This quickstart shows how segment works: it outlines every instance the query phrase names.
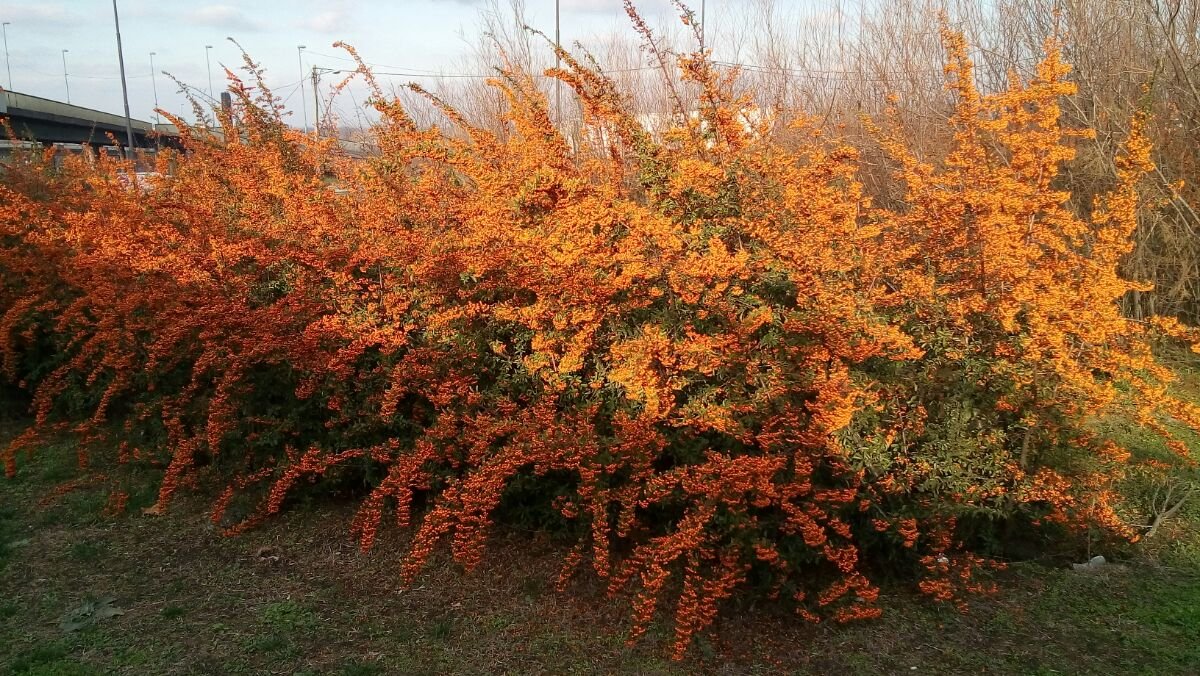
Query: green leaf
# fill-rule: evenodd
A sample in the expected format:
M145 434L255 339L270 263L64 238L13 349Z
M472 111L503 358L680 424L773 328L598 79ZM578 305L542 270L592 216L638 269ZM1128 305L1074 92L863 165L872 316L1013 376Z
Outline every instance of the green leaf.
M109 597L94 601L87 601L64 615L60 622L60 628L67 632L74 632L100 621L124 614L124 610L113 605L115 598Z

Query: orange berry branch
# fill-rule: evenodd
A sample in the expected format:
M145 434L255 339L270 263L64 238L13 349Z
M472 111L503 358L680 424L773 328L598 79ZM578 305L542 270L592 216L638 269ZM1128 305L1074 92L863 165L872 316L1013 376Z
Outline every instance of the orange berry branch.
M499 515L540 508L577 536L559 583L588 567L632 602L634 637L672 600L677 657L739 587L761 586L811 621L877 617L880 572L916 570L919 589L946 601L986 587L975 574L989 565L980 534L990 527L1099 529L1132 538L1112 487L1130 467L1129 453L1094 433L1091 421L1120 409L1169 439L1173 422L1200 431L1200 412L1165 393L1172 375L1151 349L1163 337L1187 338L1188 329L1170 320L1145 325L1122 318L1117 301L1139 285L1116 273L1138 219L1140 179L1152 166L1141 119L1134 119L1111 189L1091 205L1075 205L1060 173L1087 130L1063 128L1059 105L1075 91L1057 44L1050 43L1035 78L988 96L976 90L964 38L946 30L952 148L942 157L919 156L892 121L868 121L894 170L899 198L876 204L859 181L861 149L802 117L781 135L735 91L736 73L718 71L707 52L657 56L679 72L681 106L672 129L656 134L643 129L623 92L600 70L562 50L562 69L547 72L575 90L584 111L583 143L572 143L556 129L536 80L512 67L490 82L508 101L504 134L483 128L421 89L454 128L421 127L359 67L373 88L378 154L359 162L283 123L280 106L249 61L250 83L230 76L236 104L211 133L183 125L185 153L158 159L161 178L142 190L120 180L134 168L117 160L27 155L5 166L0 188L0 367L28 395L35 422L2 455L10 476L45 436L70 430L81 435L81 465L101 454L163 468L157 511L187 486L215 486L214 521L234 534L279 511L308 484L366 486L352 532L368 550L389 521L414 533L396 581L411 583L443 543L467 570L479 564ZM231 520L236 500L258 501L243 519Z

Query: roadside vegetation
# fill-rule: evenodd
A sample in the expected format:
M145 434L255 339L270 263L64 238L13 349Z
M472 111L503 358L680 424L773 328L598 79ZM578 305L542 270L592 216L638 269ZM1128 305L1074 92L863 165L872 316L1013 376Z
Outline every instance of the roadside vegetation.
M132 672L169 654L195 671L315 670L325 672L595 670L642 671L703 669L1105 671L1186 672L1195 665L1199 421L1196 329L1174 315L1129 308L1155 287L1126 268L1146 219L1183 198L1164 194L1149 106L1130 111L1120 141L1099 151L1107 172L1098 184L1076 185L1074 168L1094 159L1097 130L1063 112L1080 93L1058 32L1046 37L1031 72L985 91L964 33L941 19L945 95L934 150L912 138L899 97L857 119L861 138L808 115L781 120L756 105L738 74L703 51L694 15L679 7L693 49L673 52L627 2L631 21L673 104L662 128L648 128L626 91L586 54L557 49L561 67L547 71L579 100L583 132L563 130L536 75L505 59L489 84L505 103L499 125L472 120L438 94L411 88L446 124L419 124L410 104L383 91L363 61L352 75L373 91L372 157L345 158L334 140L292 130L252 59L230 80L235 102L202 127L181 126L186 154L162 157L154 181L130 182L132 164L24 153L4 166L0 192L0 361L9 409L2 528L11 670L49 674L116 666Z

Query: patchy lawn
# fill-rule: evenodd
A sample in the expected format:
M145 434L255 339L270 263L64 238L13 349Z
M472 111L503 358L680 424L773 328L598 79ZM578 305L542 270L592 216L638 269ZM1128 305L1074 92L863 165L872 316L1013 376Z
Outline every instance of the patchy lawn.
M692 649L688 661L676 665L665 658L670 627L660 626L634 647L625 646L628 604L606 600L596 584L582 581L564 596L550 589L562 552L560 545L525 533L499 537L484 570L465 576L454 566L435 566L415 589L401 591L396 580L402 541L384 539L370 555L362 555L348 537L349 505L299 505L257 530L235 538L221 537L206 520L203 500L182 498L166 516L143 516L140 509L153 503L153 487L126 476L121 480L131 495L125 515L104 515L111 485L100 481L57 496L51 490L74 477L75 451L64 441L22 460L17 478L0 482L0 672L18 674L233 674L672 673L1090 673L1194 674L1200 671L1200 574L1191 555L1132 561L1091 575L1031 564L1018 564L1002 575L1000 595L977 601L966 615L902 590L889 591L884 619L845 627L807 625L773 607L742 599Z

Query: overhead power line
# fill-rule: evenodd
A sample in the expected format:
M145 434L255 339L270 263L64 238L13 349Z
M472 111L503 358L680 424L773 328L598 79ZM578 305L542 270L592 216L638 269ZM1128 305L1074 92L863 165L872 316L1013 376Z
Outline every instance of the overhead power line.
M860 71L823 68L790 67L714 60L713 65L725 68L738 68L748 72L786 74L827 81L846 79L886 81L890 78L910 77L916 75L935 77L944 77L944 71L940 68L905 70L887 70L865 69ZM465 79L485 79L495 77L495 73L450 72L374 63L363 61L373 75L437 79L444 78ZM604 75L659 70L658 66L643 66L603 70ZM1013 66L1028 66L1036 63L1040 57L1032 56L1011 61ZM311 55L354 63L352 58L309 51ZM330 69L332 74L342 74L354 72L354 68Z
M106 80L119 80L120 76L109 76L81 75L73 72L69 75L73 79ZM35 69L23 68L22 71L44 76L57 78L61 77L61 73L52 73L41 71ZM150 78L151 74L143 74L139 75L127 75L127 79L140 78Z

